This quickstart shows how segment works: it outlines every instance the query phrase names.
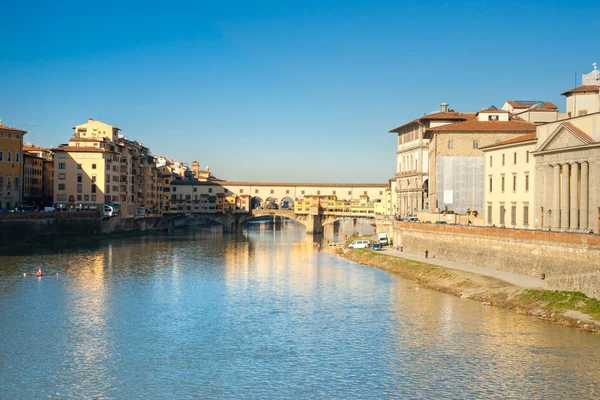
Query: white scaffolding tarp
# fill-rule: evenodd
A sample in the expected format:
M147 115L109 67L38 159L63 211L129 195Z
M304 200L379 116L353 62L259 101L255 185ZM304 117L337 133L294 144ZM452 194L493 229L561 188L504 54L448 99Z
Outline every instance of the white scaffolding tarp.
M439 208L444 209L446 208L460 214L464 214L469 210L474 210L483 213L484 175L484 157L448 156L437 156L436 161L436 197L440 202Z

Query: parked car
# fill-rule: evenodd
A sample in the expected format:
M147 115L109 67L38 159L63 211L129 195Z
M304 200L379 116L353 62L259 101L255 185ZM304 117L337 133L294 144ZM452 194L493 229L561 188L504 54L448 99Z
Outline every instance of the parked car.
M374 243L372 247L373 250L376 251L380 251L382 248L381 244L377 243Z
M370 243L369 240L356 240L354 241L348 245L348 248L355 249L366 248L370 247Z

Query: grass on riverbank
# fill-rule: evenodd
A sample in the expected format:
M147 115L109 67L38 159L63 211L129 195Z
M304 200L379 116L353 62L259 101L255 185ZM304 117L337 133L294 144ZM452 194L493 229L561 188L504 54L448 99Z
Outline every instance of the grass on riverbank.
M481 301L487 304L513 310L522 314L534 315L564 325L571 326L590 331L599 331L600 321L600 300L590 298L579 292L574 292L524 289L495 278L463 271L433 265L388 255L368 249L346 250L339 249L337 254L358 263L382 269L410 280L423 287L459 296ZM592 320L584 319L588 324L580 324L579 317L575 315L569 315L569 310L583 314Z
M552 308L557 309L578 311L588 315L594 319L600 322L600 300L587 297L586 295L580 292L560 291L536 290L529 289L523 292L523 296L528 299L544 304L546 308Z

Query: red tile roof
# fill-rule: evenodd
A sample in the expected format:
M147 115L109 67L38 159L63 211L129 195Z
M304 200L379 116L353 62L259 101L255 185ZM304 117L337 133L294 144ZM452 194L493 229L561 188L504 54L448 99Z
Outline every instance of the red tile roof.
M574 133L581 138L581 139L589 144L595 142L590 136L583 131L572 124L573 123L567 122L562 123L562 126L563 125L569 129L570 131Z
M420 121L427 120L471 120L477 118L475 113L451 112L439 112L432 114L426 115L420 118Z
M536 112L540 111L545 112L558 112L558 109L549 108L543 107L545 108L535 108L531 109L519 110L519 114L521 114L527 112Z
M6 126L2 125L0 125L0 130L3 130L17 132L22 133L24 134L28 132L23 130L22 130Z
M403 125L393 129L388 132L390 133L398 133L402 130L410 126L411 125L418 123L420 118L415 119Z
M496 143L496 144L489 145L478 148L481 149L486 149L504 145L513 144L530 141L534 140L538 140L535 132L529 134L510 139Z
M511 105L513 108L518 109L526 109L531 107L534 103L528 101L525 103L520 103L519 101L509 100L506 102ZM545 108L554 109L558 109L558 107L551 102L545 101L541 101L536 103L543 103L544 107Z
M498 132L496 131L505 132L534 132L536 129L536 125L531 123L516 120L504 121L481 121L475 120L473 121L465 121L429 129L427 132L448 131L458 132L463 131Z
M578 87L577 87L562 93L561 94L566 96L567 95L575 93L579 93L592 92L598 93L600 90L599 86L593 85L583 85Z

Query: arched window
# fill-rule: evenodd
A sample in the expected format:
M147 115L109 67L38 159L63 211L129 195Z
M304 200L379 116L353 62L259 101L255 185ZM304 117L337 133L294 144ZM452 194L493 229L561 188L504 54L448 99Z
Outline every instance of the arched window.
M20 153L18 152L16 152L16 162L19 162L20 157Z
M3 161L4 155L3 151L0 151L0 161Z
M17 190L20 186L20 179L18 176L14 178L14 183L16 189L17 187Z
M7 176L7 187L10 188L11 184L11 176L9 176L11 175Z
M9 162L13 161L12 160L12 154L9 150L7 157L8 157L7 160Z

